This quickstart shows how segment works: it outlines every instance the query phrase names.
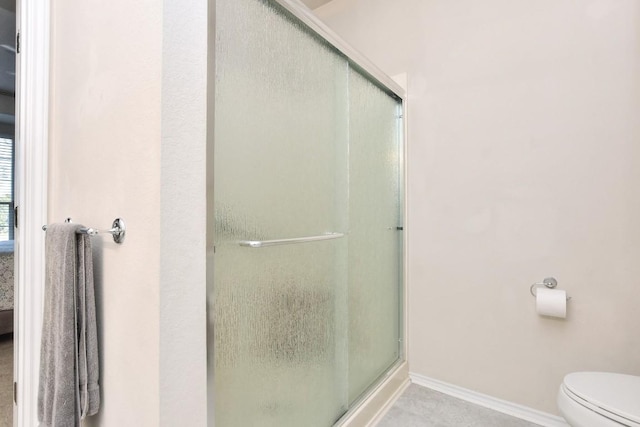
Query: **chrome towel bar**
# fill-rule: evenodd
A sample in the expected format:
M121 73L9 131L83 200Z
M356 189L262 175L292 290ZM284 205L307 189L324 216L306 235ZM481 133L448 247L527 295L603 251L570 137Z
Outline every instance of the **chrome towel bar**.
M117 218L113 222L111 228L107 230L101 230L94 228L90 228L88 227L79 229L78 233L82 234L95 235L102 233L107 233L112 235L114 242L119 243L123 243L126 233L126 227L124 222L121 218ZM71 218L67 218L64 223L70 223L72 222ZM42 227L43 231L46 231L48 226L44 224Z
M275 240L253 241L242 241L238 242L240 246L255 248L260 248L270 246L286 245L291 244L306 243L325 240L335 239L344 237L344 233L328 233L323 235L295 238L281 239Z

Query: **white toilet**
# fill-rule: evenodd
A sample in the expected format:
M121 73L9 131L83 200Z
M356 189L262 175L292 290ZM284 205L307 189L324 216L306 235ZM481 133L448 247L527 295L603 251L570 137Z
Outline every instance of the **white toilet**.
M597 372L576 372L566 376L559 390L557 402L561 414L572 427L618 427L623 426L640 427L640 376L635 376L611 373Z

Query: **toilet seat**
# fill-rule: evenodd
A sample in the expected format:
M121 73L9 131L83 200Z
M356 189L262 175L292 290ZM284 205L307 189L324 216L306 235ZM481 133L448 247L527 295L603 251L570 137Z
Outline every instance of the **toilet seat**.
M583 407L583 410L593 411L592 416L600 416L625 426L640 427L640 377L628 375L598 372L577 372L566 376L560 388L559 404L562 398L565 407L571 402Z

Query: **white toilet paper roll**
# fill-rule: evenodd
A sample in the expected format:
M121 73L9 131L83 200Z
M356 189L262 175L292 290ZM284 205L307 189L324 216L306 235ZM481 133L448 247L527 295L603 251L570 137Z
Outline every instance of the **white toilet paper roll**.
M561 318L566 318L566 307L567 303L566 294L564 290L551 289L539 287L536 292L536 309L538 314L541 315L556 317Z

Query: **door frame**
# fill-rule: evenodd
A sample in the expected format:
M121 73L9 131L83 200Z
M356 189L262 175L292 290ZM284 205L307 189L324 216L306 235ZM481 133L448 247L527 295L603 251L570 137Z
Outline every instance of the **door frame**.
M19 427L32 427L38 425L37 410L41 329L42 323L44 284L44 236L42 225L46 224L47 212L48 140L50 21L50 0L16 0L16 30L19 35L19 47L16 60L15 204L18 208L18 226L15 230L14 326L14 380L17 384L15 396L13 425Z

